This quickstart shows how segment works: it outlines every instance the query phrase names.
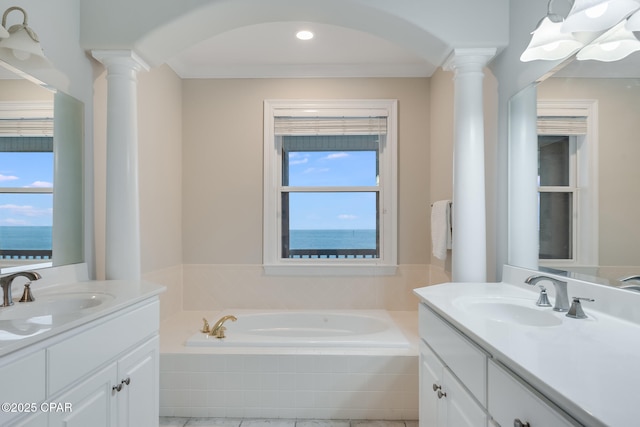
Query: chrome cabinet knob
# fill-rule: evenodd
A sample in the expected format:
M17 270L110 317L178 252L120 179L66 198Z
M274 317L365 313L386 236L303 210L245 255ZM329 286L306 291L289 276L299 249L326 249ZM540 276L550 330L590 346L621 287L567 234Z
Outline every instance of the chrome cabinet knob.
M522 422L520 419L516 418L513 425L515 427L531 427L529 423L527 422Z
M439 399L440 399L447 396L447 394L446 393L439 390L438 389L437 395Z
M120 384L129 385L130 383L130 378L128 377L120 382L122 383Z
M119 392L122 390L124 384L120 383L116 385L115 384L112 388L112 391Z
M434 383L432 387L434 392L435 392L439 390L442 388L441 386Z

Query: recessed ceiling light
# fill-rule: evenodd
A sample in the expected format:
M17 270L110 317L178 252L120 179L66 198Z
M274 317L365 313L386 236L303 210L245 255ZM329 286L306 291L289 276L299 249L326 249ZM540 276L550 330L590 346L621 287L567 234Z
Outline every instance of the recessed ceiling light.
M303 30L304 31L299 31L296 35L297 38L301 40L309 40L313 38L315 36L314 35L311 31Z

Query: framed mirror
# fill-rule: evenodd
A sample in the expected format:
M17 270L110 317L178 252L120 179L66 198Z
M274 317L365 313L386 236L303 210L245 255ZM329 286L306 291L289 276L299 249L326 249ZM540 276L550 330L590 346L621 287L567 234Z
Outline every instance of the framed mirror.
M40 83L10 67L0 67L0 274L17 270L53 267L84 262L84 217L83 118L84 106L81 102L64 93Z

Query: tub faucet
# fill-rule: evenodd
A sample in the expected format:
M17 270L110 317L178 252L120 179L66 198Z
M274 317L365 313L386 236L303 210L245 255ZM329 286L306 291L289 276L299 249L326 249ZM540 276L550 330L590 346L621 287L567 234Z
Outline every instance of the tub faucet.
M532 286L536 284L540 281L545 280L552 282L555 288L555 302L553 310L561 312L565 312L569 310L569 302L567 290L567 282L563 281L550 277L542 275L532 275L525 280L525 283Z
M13 305L12 292L12 283L15 278L20 276L25 277L31 281L39 280L42 277L39 273L31 271L24 271L11 274L6 276L0 277L0 286L3 291L3 302L1 307L5 307Z
M222 325L228 320L235 321L238 319L232 315L227 315L222 317L211 327L210 331L210 335L220 339L225 337L224 331L227 329Z

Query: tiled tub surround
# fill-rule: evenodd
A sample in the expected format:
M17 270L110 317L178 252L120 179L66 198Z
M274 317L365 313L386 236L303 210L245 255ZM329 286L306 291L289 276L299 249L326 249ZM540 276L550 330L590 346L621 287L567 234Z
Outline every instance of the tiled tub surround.
M575 279L520 268L505 266L502 283L448 283L415 290L424 305L419 311L430 311L464 335L460 342L467 341L480 348L486 359L479 371L475 371L474 384L488 383L489 397L478 398L481 405L486 405L489 416L495 418L506 412L504 403L516 394L496 398L500 393L498 378L519 378L518 382L537 391L531 395L543 396L559 408L558 413L564 412L582 425L593 426L618 426L638 424L640 393L640 371L637 366L640 349L640 293L628 291ZM541 274L568 281L568 297L585 297L596 300L582 303L587 319L571 319L549 308L535 307L540 289L524 284L525 279L532 274ZM480 315L469 307L472 300L479 302L519 301L521 319L501 318L497 309ZM531 424L536 425L535 418L540 412L526 413L532 408L534 397L511 401L506 409L519 417L532 416ZM526 314L530 311L554 320L553 324L528 323ZM546 287L552 302L556 299L554 286L548 282L539 282ZM468 363L453 363L448 366L459 375ZM496 366L502 366L509 375L493 376ZM440 338L427 344L444 348ZM511 425L514 419L513 415L509 420L497 420L502 425ZM425 330L439 322L430 321L420 326ZM424 391L431 393L430 386ZM480 391L488 389L482 385Z
M413 311L392 311L388 313L411 343L408 348L399 348L271 347L229 347L223 348L187 347L183 344L202 324L202 318L215 319L231 311L220 312L186 311L178 313L163 321L161 325L160 386L160 416L196 417L354 419L416 420L418 415L418 378L417 313Z

